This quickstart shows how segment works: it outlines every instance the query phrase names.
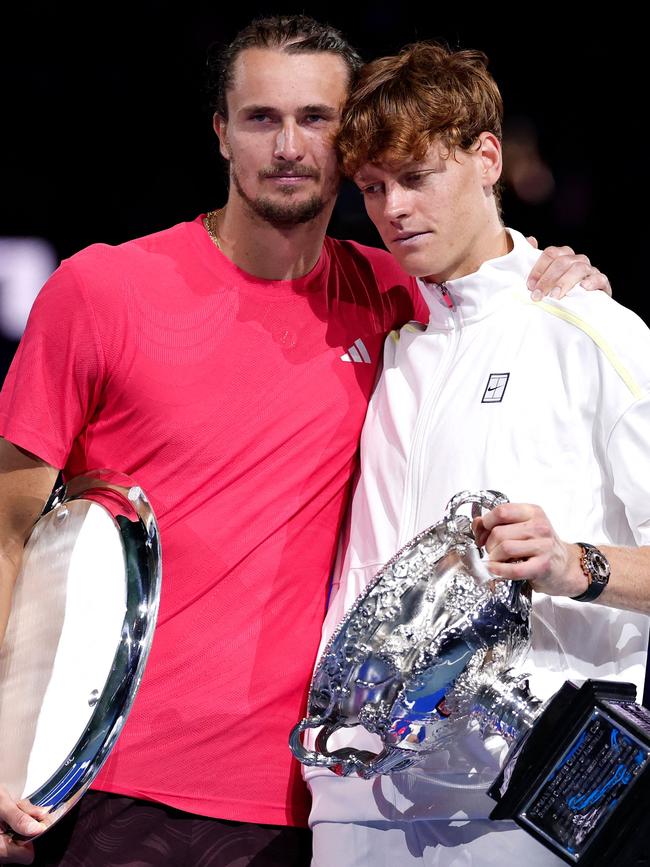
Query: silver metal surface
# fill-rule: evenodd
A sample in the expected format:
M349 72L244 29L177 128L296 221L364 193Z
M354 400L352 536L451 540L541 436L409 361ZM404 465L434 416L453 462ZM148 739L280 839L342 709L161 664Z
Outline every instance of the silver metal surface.
M0 654L0 784L16 799L24 798L48 810L44 822L50 827L78 801L96 776L119 735L134 700L151 645L159 603L161 579L161 553L157 522L144 492L125 475L103 470L72 480L56 492L32 531L24 552L22 569L17 579L11 616Z
M524 677L509 672L526 654L530 641L530 589L526 583L494 580L485 567L482 550L477 547L469 519L459 511L470 503L472 518L508 499L495 491L462 492L450 501L443 519L414 538L391 559L358 598L333 635L321 657L313 677L308 702L308 715L290 733L290 747L303 764L327 767L339 775L357 774L366 778L410 767L428 754L446 747L453 739L467 732L470 719L477 719L484 734L494 731L512 737L536 715L536 701L528 696ZM378 754L349 747L328 751L328 740L338 729L359 726L381 737L383 748ZM304 747L302 732L321 727L314 750Z

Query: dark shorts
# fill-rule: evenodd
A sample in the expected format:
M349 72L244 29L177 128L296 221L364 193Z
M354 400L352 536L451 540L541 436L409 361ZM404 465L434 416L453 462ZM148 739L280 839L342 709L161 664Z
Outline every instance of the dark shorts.
M38 867L162 867L296 867L309 867L311 856L311 834L307 829L245 823L196 816L156 803L115 795L91 791L84 796L77 807L35 843L36 857L34 863Z

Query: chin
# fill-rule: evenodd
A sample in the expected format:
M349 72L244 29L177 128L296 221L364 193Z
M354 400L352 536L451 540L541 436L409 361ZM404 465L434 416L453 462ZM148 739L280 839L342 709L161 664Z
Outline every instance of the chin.
M402 254L400 255L390 251L402 269L408 274L413 277L422 278L434 272L430 262L423 262L421 257L415 255L411 256Z
M300 200L283 198L279 200L271 199L258 199L253 201L251 205L256 214L267 222L280 228L289 228L310 222L318 217L323 211L326 205L323 199L314 195Z

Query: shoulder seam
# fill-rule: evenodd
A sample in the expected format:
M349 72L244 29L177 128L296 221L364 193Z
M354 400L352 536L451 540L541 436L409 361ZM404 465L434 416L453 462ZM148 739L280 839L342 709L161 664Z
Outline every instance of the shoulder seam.
M565 309L547 303L543 301L535 302L525 302L573 325L586 334L605 356L618 375L635 399L643 397L645 392L641 387L610 345L605 339L602 334L577 315Z

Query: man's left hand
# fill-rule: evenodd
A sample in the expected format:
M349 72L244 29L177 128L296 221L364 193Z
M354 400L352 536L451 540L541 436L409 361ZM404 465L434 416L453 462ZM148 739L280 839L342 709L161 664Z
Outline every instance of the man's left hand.
M547 295L557 299L564 297L579 282L586 290L600 290L611 296L612 290L608 277L591 264L587 256L575 253L572 248L565 246L560 247L550 246L545 249L526 280L533 301L539 301ZM527 239L536 249L538 245L535 238L530 237Z
M478 545L486 549L489 556L486 566L493 575L506 579L517 580L528 580L536 591L551 595L577 596L586 590L588 581L580 566L581 550L578 545L563 542L557 535L544 511L538 506L530 504L506 503L497 507L474 520L473 527Z

